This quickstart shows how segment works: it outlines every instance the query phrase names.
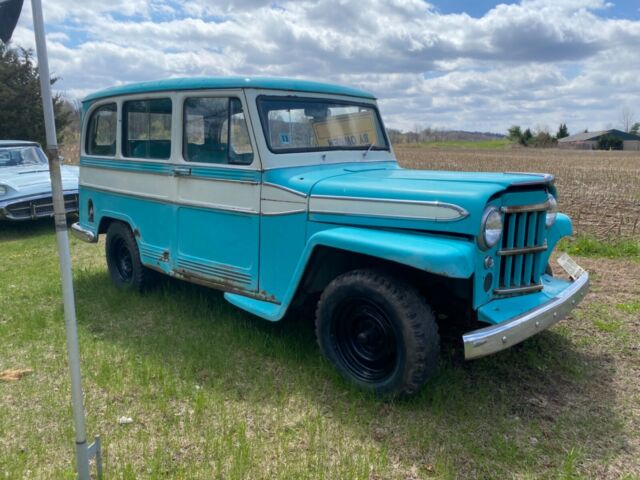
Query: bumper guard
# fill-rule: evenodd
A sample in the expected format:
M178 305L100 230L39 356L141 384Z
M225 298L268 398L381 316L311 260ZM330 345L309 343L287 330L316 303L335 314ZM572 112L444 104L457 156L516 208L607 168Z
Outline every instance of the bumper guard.
M81 240L90 243L96 243L98 240L98 235L89 230L84 228L77 222L71 225L71 231L72 235Z

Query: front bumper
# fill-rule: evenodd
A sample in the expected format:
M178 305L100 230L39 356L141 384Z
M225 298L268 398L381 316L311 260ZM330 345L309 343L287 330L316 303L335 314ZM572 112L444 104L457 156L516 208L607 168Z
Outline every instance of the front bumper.
M554 297L539 305L518 315L514 318L488 327L473 331L463 335L464 350L466 359L473 359L492 354L510 347L550 327L568 314L587 293L589 285L589 276L586 272L576 280L572 282L565 288L556 292ZM522 296L506 300L512 303ZM505 308L510 304L505 303ZM495 311L500 309L494 307Z

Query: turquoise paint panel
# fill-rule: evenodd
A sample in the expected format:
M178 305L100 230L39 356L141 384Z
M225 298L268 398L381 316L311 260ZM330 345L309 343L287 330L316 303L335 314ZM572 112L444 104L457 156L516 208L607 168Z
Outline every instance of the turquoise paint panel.
M543 275L542 280L544 287L542 291L534 293L499 299L495 299L478 309L478 320L492 324L498 324L512 319L547 302L556 296L569 286L571 282L554 278L548 275Z
M99 99L122 95L127 95L154 92L211 89L227 89L248 88L263 89L286 90L313 93L320 93L352 96L371 99L376 99L371 93L355 88L332 84L288 78L260 77L192 77L190 78L177 78L129 84L113 87L90 94L84 98L83 103L91 102Z
M309 224L308 240L297 264L295 271L289 280L286 293L279 306L259 300L249 299L230 294L224 296L233 304L267 320L278 321L284 316L293 298L308 261L316 247L321 246L331 247L377 257L454 278L469 278L473 273L475 248L472 242L454 238L438 237L412 233L374 230L350 227L336 227L332 225Z
M290 287L295 271L306 245L306 231L307 217L306 213L271 216L262 216L260 232L260 290L276 302L281 302Z
M143 173L166 174L164 175L172 174L172 165L164 161L157 162L153 161L149 161L143 162L130 160L100 159L92 157L81 157L80 163L81 167L90 167L117 170L126 171L131 171Z
M83 227L87 228L95 233L102 218L107 217L118 219L128 223L134 231L138 232L136 236L140 249L142 262L146 265L162 269L166 271L170 268L167 261L171 247L172 227L174 214L172 205L160 202L100 191L85 187L80 187L80 222ZM93 201L94 209L94 223L88 222L87 207L89 200Z
M184 167L184 164L170 163L167 161L143 161L127 160L107 159L91 157L81 157L81 166L114 170L171 175L173 175L173 169L177 166ZM253 170L232 168L206 167L196 166L191 168L191 177L219 180L259 183L260 179L260 172Z
M175 242L173 246L174 268L212 280L228 284L234 288L255 292L258 287L258 261L259 215L245 214L179 205L175 207L176 215L175 220L166 227L172 229L175 224Z
M566 236L570 236L573 232L571 219L566 215L558 212L555 223L551 227L547 229L547 239L548 249L541 254L541 264L546 266L553 250L560 239Z

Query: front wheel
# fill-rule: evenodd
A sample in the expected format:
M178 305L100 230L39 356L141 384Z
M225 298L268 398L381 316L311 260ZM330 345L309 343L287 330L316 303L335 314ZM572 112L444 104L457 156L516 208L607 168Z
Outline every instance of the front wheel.
M330 283L321 296L316 313L316 334L322 353L331 361L342 376L362 388L382 396L392 397L413 394L435 372L439 355L439 336L433 312L422 296L410 285L390 275L374 270L355 270L339 276Z
M105 250L108 269L113 283L120 288L130 290L135 290L141 292L151 286L155 278L155 272L147 268L142 264L137 243L128 225L121 222L114 222L108 227Z

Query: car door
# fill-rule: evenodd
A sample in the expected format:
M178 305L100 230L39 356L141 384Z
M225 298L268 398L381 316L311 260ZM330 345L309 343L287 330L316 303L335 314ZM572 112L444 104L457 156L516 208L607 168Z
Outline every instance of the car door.
M218 287L228 291L245 292L256 292L258 288L259 219L260 205L260 175L256 151L247 121L243 94L239 92L198 93L181 95L179 103L182 113L182 161L173 168L176 181L175 236L173 254L174 271L186 279Z

